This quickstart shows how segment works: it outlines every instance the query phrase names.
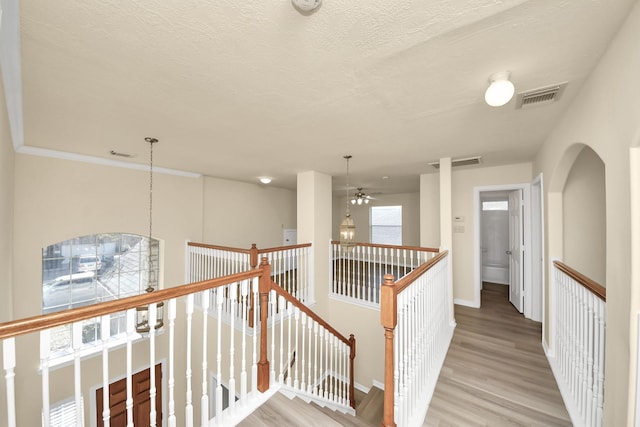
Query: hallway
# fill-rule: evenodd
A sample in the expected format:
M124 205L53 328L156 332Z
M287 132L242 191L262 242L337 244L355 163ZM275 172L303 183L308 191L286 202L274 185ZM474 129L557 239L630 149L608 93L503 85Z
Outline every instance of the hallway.
M424 426L572 426L541 344L541 324L525 319L508 301L508 286L485 283L482 292L482 308L478 309L461 306L454 307L457 327L436 387L425 422Z

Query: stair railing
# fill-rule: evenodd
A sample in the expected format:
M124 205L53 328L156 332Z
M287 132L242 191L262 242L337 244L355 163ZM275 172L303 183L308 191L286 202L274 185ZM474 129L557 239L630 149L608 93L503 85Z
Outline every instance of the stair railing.
M308 305L314 303L313 276L311 268L313 256L313 249L311 243L285 246L263 249L258 249L255 243L249 249L245 249L191 242L187 242L187 267L186 278L187 282L193 282L206 280L246 271L257 268L259 259L265 256L272 267L272 279L293 296ZM254 307L252 299L247 316L250 328L254 327L252 314ZM231 307L226 303L221 316L229 322ZM200 300L196 299L196 304L200 307ZM236 319L237 325L241 325L240 319ZM237 316L241 313L236 309Z
M553 261L553 280L555 303L555 315L552 320L554 335L554 355L549 360L568 412L575 425L601 426L603 422L605 361L606 315L606 289L602 286L574 269L559 261Z
M193 367L202 366L202 384L199 421L201 425L224 425L234 423L264 399L263 393L276 383L276 360L280 360L281 373L283 352L275 352L276 347L282 349L282 317L280 324L280 335L276 334L276 322L271 322L271 332L267 320L269 315L276 317L276 304L299 315L300 323L289 323L288 330L294 327L297 333L288 335L286 340L297 343L294 352L301 355L290 368L295 381L292 387L334 404L348 407L353 405L353 359L355 355L355 338L346 339L305 306L273 282L268 260L264 257L258 269L74 309L2 323L0 329L7 402L6 426L37 425L41 420L34 413L16 413L17 402L23 408L34 404L34 394L16 395L16 374L31 378L38 377L37 368L21 365L16 349L24 348L20 340L30 341L29 335L36 333L40 336L42 399L42 424L49 427L51 390L49 367L49 335L52 328L68 324L73 332L74 366L59 368L70 370L63 377L73 383L76 425L89 424L83 415L90 412L85 407L90 390L83 390L82 376L96 374L83 369L82 347L82 321L96 318L101 322L102 370L102 387L108 387L112 378L124 375L127 379L127 399L126 414L129 424L133 424L133 353L144 349L143 337L148 341L149 366L155 366L157 357L167 359L166 382L169 397L163 396L166 402L168 426L194 426L194 398L197 394L192 385ZM113 342L121 343L122 337L112 337L109 333L111 314L124 312L126 320L125 346L126 358L121 369L114 368L111 353ZM149 318L154 319L161 302L164 306L167 320L160 330L152 327L144 336L135 331L137 307L148 307ZM233 319L237 318L235 310L241 311L240 318L246 318L252 297L259 304L253 315L254 323L259 324L260 334L247 334L247 322L243 322L242 333L237 333ZM156 416L162 408L156 407L156 396L161 385L152 368L149 389L151 425L155 425ZM208 379L210 362L217 381L214 419L209 413ZM177 420L175 394L179 390L185 392L185 420ZM228 301L231 308L231 324L210 318L207 312L214 311L220 316ZM107 425L111 418L109 393L103 393L103 413L99 415ZM237 396L238 400L231 398L227 408L223 408L222 383L227 384L230 396ZM204 314L194 317L194 298L200 295ZM348 378L344 385L336 380L329 386L320 385L323 375L342 380ZM202 355L194 355L192 343L201 341ZM184 299L184 312L178 317L177 302ZM175 338L182 336L187 340L184 347L176 345ZM222 347L221 336L230 336L229 346ZM175 358L175 351L186 351L186 357ZM170 339L160 341L157 336L168 332ZM176 366L176 360L184 360L185 366ZM201 329L196 328L198 319L202 321ZM267 353L271 346L271 362ZM324 342L316 346L321 336Z
M432 258L440 251L436 248L358 243L354 247L344 250L338 241L331 241L332 263L332 274L331 297L367 306L378 307L380 302L380 285L384 280L385 275L390 274L397 278L403 277Z
M450 323L451 315L451 307L449 295L448 251L443 251L395 283L393 275L385 275L381 290L380 314L385 338L385 354L383 426L421 426L426 415L433 392L453 334L454 326Z

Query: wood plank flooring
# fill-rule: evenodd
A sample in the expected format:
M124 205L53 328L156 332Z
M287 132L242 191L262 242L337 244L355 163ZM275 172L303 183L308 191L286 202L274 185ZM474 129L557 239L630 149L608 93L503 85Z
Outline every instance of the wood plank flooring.
M508 286L485 283L483 287L481 310L456 305L455 314L457 326L423 426L572 426L541 345L541 324L525 319L508 301Z

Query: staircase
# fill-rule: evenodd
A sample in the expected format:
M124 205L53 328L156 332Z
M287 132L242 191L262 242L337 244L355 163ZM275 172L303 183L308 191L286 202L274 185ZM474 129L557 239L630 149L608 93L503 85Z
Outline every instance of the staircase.
M264 404L243 420L238 426L249 427L285 426L295 425L316 426L334 426L377 427L381 425L383 409L383 391L373 386L367 394L356 390L356 417L320 406L314 403L308 403L297 397L290 399L282 393L277 393Z

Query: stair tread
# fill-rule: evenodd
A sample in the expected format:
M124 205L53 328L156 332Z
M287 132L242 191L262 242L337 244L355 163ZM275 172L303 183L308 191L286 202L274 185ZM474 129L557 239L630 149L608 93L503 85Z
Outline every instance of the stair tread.
M353 416L321 407L313 403L307 403L298 398L290 399L281 393L277 393L241 422L237 426L252 427L283 426L292 425L319 426L343 426L366 427L371 425Z
M356 411L358 418L372 425L380 426L383 417L384 397L384 391L377 387L373 386L357 406Z

